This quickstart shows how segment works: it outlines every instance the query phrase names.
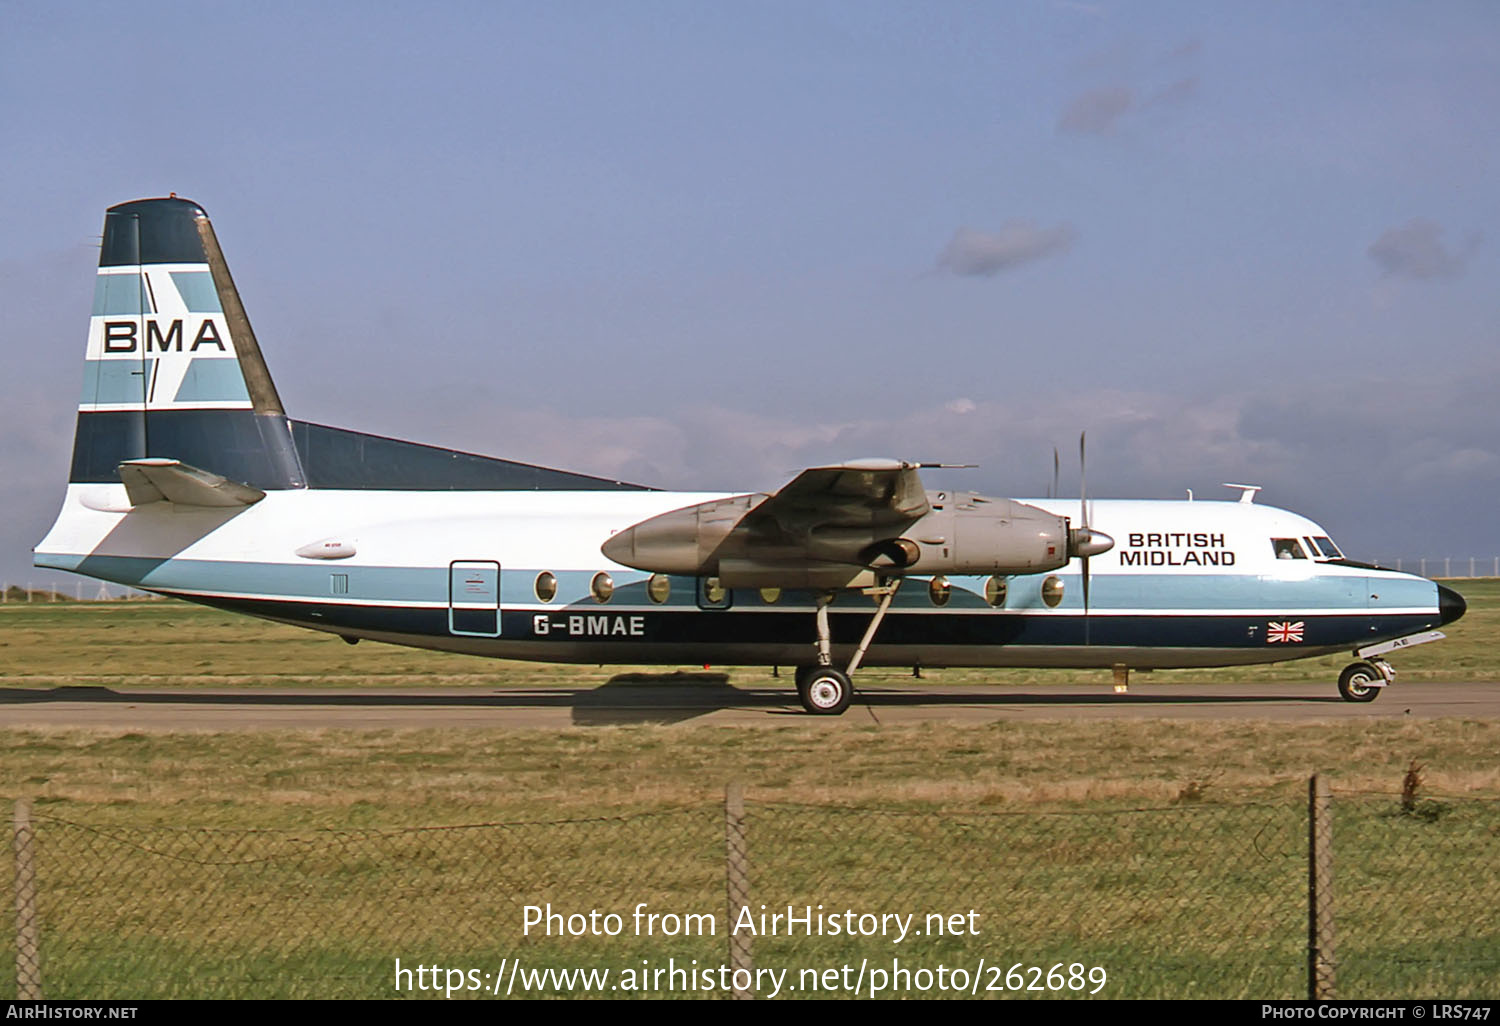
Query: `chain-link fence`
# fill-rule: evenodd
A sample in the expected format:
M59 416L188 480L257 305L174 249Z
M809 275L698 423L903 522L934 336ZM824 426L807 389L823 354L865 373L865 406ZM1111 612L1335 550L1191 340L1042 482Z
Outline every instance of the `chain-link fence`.
M223 830L90 824L87 817L18 806L4 896L18 914L2 955L19 970L0 995L56 998L462 996L576 994L723 997L738 989L756 996L1055 996L1093 993L1109 997L1302 998L1309 989L1309 808L1306 802L1186 803L1155 809L1066 812L911 811L742 801L731 791L728 803L609 818L380 830ZM1332 871L1322 897L1333 991L1340 997L1496 997L1500 980L1500 802L1356 794L1332 798Z
M1375 565L1385 568L1437 579L1475 578L1500 578L1500 556L1494 555L1468 556L1424 556L1384 558L1375 561Z

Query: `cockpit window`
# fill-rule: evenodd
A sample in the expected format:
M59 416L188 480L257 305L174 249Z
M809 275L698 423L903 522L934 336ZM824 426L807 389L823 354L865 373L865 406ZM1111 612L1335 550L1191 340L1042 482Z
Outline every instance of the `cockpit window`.
M1325 557L1335 559L1339 559L1343 558L1343 554L1333 542L1327 536L1320 536L1312 539L1321 549Z
M1277 559L1306 559L1307 557L1300 542L1294 538L1285 538L1283 539L1272 539L1273 547Z

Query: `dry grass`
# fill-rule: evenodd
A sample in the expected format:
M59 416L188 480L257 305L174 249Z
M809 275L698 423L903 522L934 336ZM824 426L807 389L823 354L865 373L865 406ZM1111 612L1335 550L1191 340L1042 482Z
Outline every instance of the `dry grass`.
M758 840L765 900L823 900L847 884L862 902L910 901L911 907L946 909L958 896L1018 916L975 949L1092 958L1121 972L1108 996L1295 996L1300 978L1302 868L1294 855L1307 773L1330 770L1341 810L1374 803L1339 829L1349 879L1344 956L1350 996L1483 993L1495 946L1455 911L1492 890L1454 890L1496 828L1468 809L1428 821L1393 816L1409 769L1421 767L1420 797L1500 796L1500 721L1333 719L1324 722L1075 720L850 727L595 726L554 730L296 730L154 733L96 729L7 729L0 755L0 799L34 795L44 827L46 894L74 918L49 927L50 972L60 994L389 995L390 956L404 952L484 965L521 949L515 940L439 942L451 926L516 925L515 903L559 896L623 907L641 896L619 881L659 880L664 894L684 893L686 869L707 880L685 908L723 899L714 853L723 836L713 807L730 778L746 782ZM458 685L599 686L620 670L485 661L374 645L351 647L324 636L167 602L97 606L0 606L0 685L26 688L86 683L194 687L210 684ZM536 826L537 879L520 888L489 855L490 832L474 831L470 888L453 890L459 847L437 860L425 850L352 847L339 858L216 869L155 859L104 836L186 838L181 827L272 828L280 832L559 819L658 811L707 823L704 860L687 859L678 841ZM1465 588L1475 607L1449 641L1401 654L1406 679L1497 679L1500 585ZM785 838L774 834L767 802L955 813L913 833L901 818L783 808ZM964 812L1085 811L1085 817L986 817L1018 824L1003 840L951 832ZM1331 679L1316 661L1266 669L1159 674L1154 679ZM934 683L991 680L1022 684L1080 680L1079 673L945 672ZM821 964L870 952L818 946L782 950L783 964ZM1212 830L1194 841L1196 854L1150 859L1186 842L1167 826L1199 815ZM594 952L618 966L662 951L609 944ZM229 913L211 944L199 937L205 907ZM584 954L565 945L544 950L561 965ZM1169 811L1118 818L1108 811L1146 806ZM1395 984L1390 959L1399 949L1410 964ZM834 819L846 833L821 843ZM1203 877L1184 890L1183 866ZM679 953L718 960L718 949ZM123 860L101 875L99 858Z
M323 730L156 734L84 729L11 731L0 761L4 796L31 794L48 804L104 806L122 821L247 825L413 824L674 807L716 800L729 779L743 779L754 799L969 809L1102 807L1299 793L1310 771L1331 770L1336 789L1398 793L1411 761L1424 763L1423 794L1500 796L1500 723L1456 720L1362 720L1304 724L1124 721L927 724L830 732L811 727L763 728L624 726L547 731Z
M1331 720L1317 723L1122 720L905 725L828 731L819 723L791 727L597 726L556 730L314 730L157 734L85 729L11 731L0 759L0 792L56 802L110 805L126 817L264 824L338 823L379 816L402 823L684 805L715 799L728 779L741 778L759 799L987 808L1161 803L1297 789L1312 769L1333 771L1338 787L1397 792L1413 759L1424 764L1424 792L1500 796L1500 725L1485 720ZM248 682L290 686L492 686L496 678L531 687L602 685L621 668L514 663L367 644L352 648L328 636L169 601L57 606L0 604L0 684L27 689L86 683L192 687ZM1400 654L1402 678L1500 678L1500 661L1489 642L1500 637L1500 582L1464 582L1472 608L1446 641ZM985 679L1033 683L1087 676L1062 672L941 671L933 684ZM1275 667L1154 674L1153 679L1285 677L1302 663ZM1328 677L1316 659L1304 673ZM732 671L739 680L765 671Z

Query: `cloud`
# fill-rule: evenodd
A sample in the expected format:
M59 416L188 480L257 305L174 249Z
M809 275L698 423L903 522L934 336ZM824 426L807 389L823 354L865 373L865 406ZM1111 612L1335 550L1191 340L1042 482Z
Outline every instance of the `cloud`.
M1075 236L1073 228L1068 223L1045 229L1029 221L1014 220L1006 223L995 233L982 232L966 227L959 228L937 259L937 268L961 276L989 276L1069 249Z
M660 416L575 416L488 410L489 436L523 437L523 425L531 427L533 446L509 447L501 454L658 486L701 490L774 490L805 467L865 456L978 464L980 469L924 473L929 487L971 488L989 495L1043 496L1052 481L1052 447L1063 452L1062 496L1077 494L1076 440L1081 429L1088 429L1090 494L1100 497L1180 497L1191 487L1199 499L1234 499L1218 482L1243 481L1266 486L1258 501L1304 513L1324 523L1350 552L1373 557L1483 553L1493 538L1488 512L1500 480L1500 449L1493 444L1493 419L1479 399L1500 385L1500 367L1448 375L1399 390L1376 378L1289 386L1273 382L1188 398L1163 392L1101 389L953 399L876 414L794 420L753 410L706 404L664 411ZM1387 397L1380 405L1367 401L1373 391ZM1448 511L1435 526L1434 510Z
M1148 107L1183 102L1195 97L1198 91L1199 79L1195 76L1191 76L1173 82L1163 87L1147 99L1141 106Z
M1068 134L1098 135L1110 132L1121 117L1131 110L1134 105L1134 93L1129 87L1114 86L1089 90L1075 97L1068 105L1059 119L1058 131Z
M1168 62L1195 58L1201 53L1203 46L1201 39L1197 37L1192 37L1168 51L1162 61Z
M1437 278L1455 278L1463 274L1480 241L1477 235L1469 237L1460 249L1450 252L1442 241L1444 229L1434 222L1418 218L1402 226L1388 229L1366 251L1386 276L1425 280Z

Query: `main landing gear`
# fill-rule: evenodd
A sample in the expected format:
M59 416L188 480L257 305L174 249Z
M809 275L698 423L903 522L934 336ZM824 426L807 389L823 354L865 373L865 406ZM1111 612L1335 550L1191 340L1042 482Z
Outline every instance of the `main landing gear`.
M835 667L802 666L796 670L796 683L799 698L807 712L817 715L840 715L847 709L852 699L852 685L848 675Z
M1376 657L1348 665L1341 673L1338 682L1338 689L1344 700L1351 702L1369 702L1378 697L1382 689L1394 681L1395 671L1385 660Z
M852 699L852 676L859 666L889 607L900 582L899 580L866 590L866 593L879 598L877 610L846 669L841 670L833 666L828 610L835 593L826 592L818 596L815 616L817 636L817 660L815 664L799 666L796 670L796 682L799 699L807 712L814 715L840 715L847 709Z

